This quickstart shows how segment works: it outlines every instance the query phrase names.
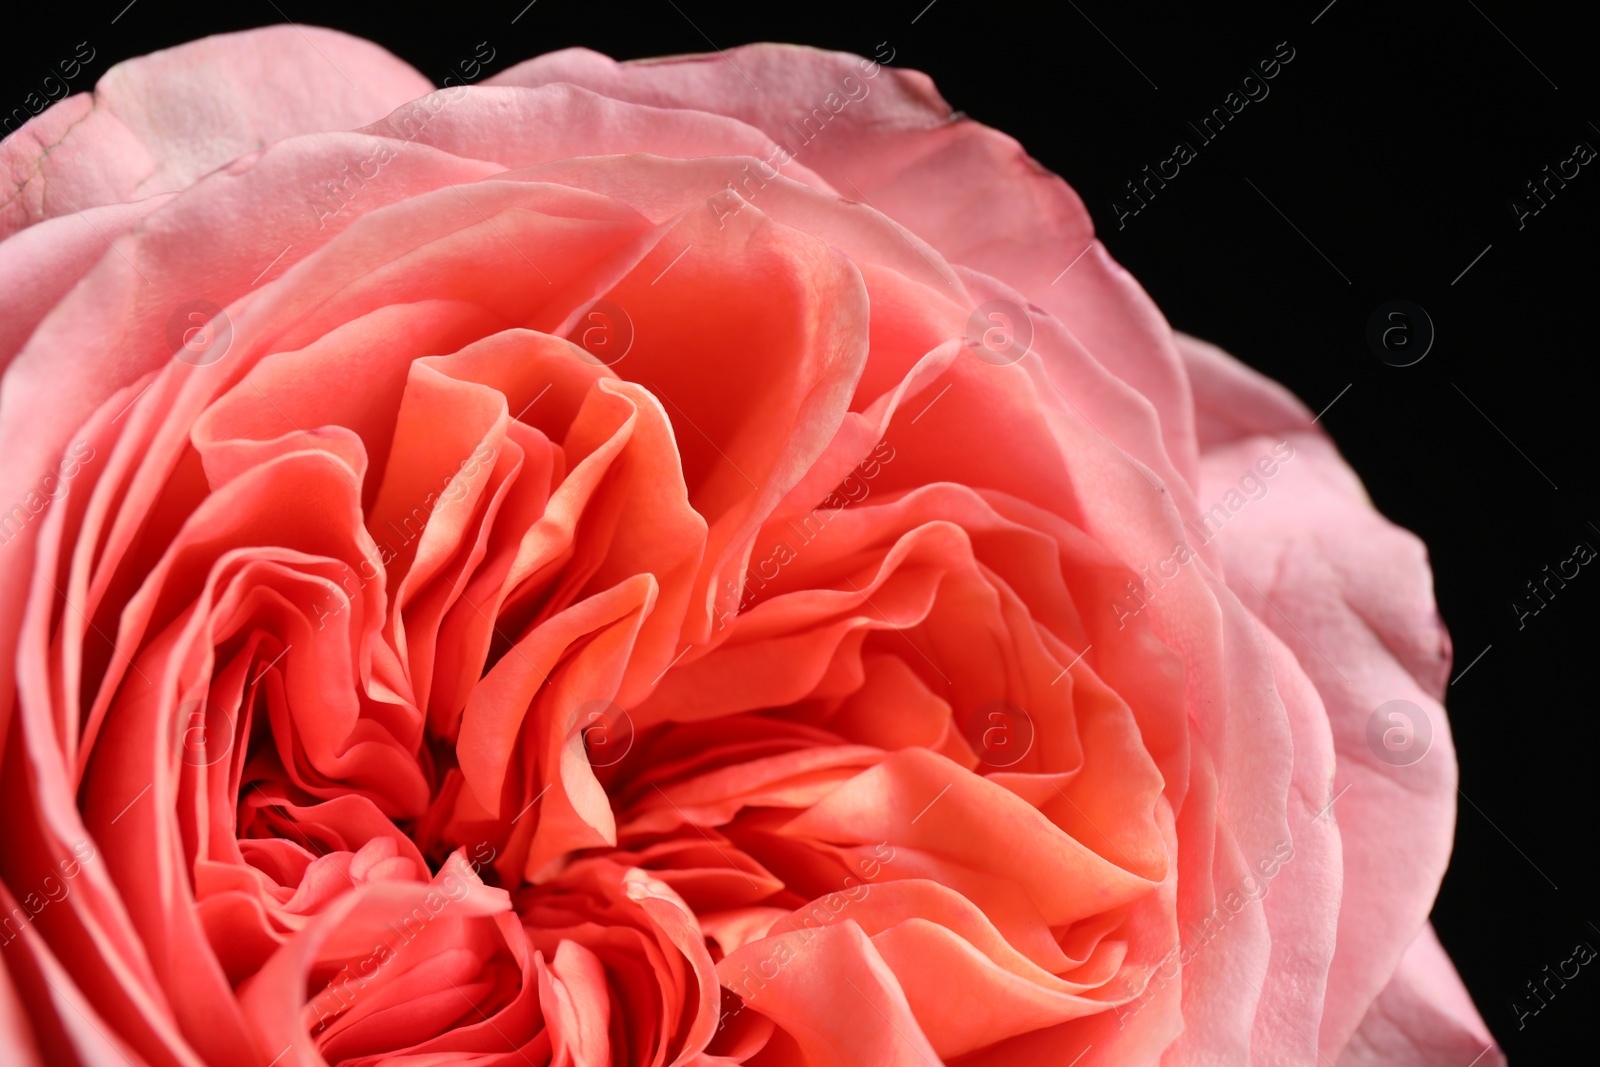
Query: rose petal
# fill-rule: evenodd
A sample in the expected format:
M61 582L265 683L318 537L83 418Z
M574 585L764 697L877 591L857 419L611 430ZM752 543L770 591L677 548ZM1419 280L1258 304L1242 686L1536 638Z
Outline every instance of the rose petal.
M849 921L819 929L814 937L798 947L798 934L775 946L764 941L750 944L724 958L716 968L724 983L764 1015L774 1019L801 1053L801 1061L865 1067L912 1067L942 1062L923 1033L890 969L860 927Z
M1191 367L1206 445L1202 458L1202 499L1222 500L1227 524L1215 531L1230 584L1294 653L1326 705L1339 764L1333 785L1343 845L1344 892L1319 1042L1325 1056L1338 1053L1394 970L1434 900L1452 845L1457 774L1447 715L1439 704L1448 672L1449 642L1434 604L1425 550L1415 537L1389 523L1373 509L1357 480L1303 406L1211 345L1182 337L1182 349ZM1396 698L1413 703L1431 728L1431 750L1411 765L1396 766L1369 746L1368 721L1381 705ZM1235 510L1224 498L1249 473L1266 487L1266 495ZM1254 463L1285 439L1294 450L1268 481Z
M1506 1057L1496 1046L1429 923L1418 933L1386 987L1370 1007L1337 1062L1342 1067L1505 1067Z
M413 68L371 42L326 28L280 25L209 37L117 64L98 80L93 94L78 94L60 101L0 144L0 169L13 189L0 207L0 240L43 219L99 206L122 203L185 188L207 172L261 147L294 135L325 130L347 130L373 120L432 88Z

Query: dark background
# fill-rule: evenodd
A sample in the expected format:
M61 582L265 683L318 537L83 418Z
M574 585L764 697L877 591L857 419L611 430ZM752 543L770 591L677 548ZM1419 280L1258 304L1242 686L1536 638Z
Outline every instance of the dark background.
M116 61L207 34L291 20L337 27L384 44L438 84L486 41L496 56L480 77L543 51L582 44L624 59L779 39L869 54L888 41L896 64L929 72L953 107L1012 134L1081 193L1110 251L1140 279L1176 327L1216 342L1295 391L1324 422L1384 513L1426 540L1457 660L1448 700L1463 786L1454 854L1433 919L1490 1027L1515 1065L1590 1058L1600 965L1585 969L1520 1028L1510 1002L1584 940L1600 949L1594 853L1596 723L1593 678L1600 565L1590 564L1521 628L1511 603L1583 541L1600 549L1593 448L1595 236L1600 210L1600 162L1590 163L1520 228L1510 200L1584 141L1600 149L1591 13L1574 5L1534 9L1505 0L1443 0L1407 5L1371 0L1294 0L1271 7L1080 0L1042 17L1035 3L985 0L716 5L700 0L510 0L494 3L348 5L277 0L199 7L157 0L29 7L26 26L10 19L0 44L0 111L10 111L85 40L96 53L72 86L84 90ZM1438 334L1425 359L1404 368L1384 363L1365 340L1370 315L1396 297L1424 307ZM1285 40L1295 58L1214 142L1201 147L1184 122L1197 121ZM1183 138L1200 151L1122 230L1111 201Z

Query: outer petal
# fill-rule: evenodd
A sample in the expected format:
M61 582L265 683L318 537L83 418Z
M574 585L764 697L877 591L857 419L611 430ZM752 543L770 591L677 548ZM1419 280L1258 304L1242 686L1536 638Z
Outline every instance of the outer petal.
M92 94L78 94L58 102L0 144L0 182L9 187L0 206L0 240L45 218L186 188L204 174L263 145L307 132L352 129L382 117L400 104L429 92L432 87L416 70L373 43L328 29L282 25L210 37L117 64L100 79Z
M1263 635L1271 653L1275 685L1284 702L1293 735L1294 765L1288 804L1288 822L1293 853L1262 900L1272 940L1272 956L1263 983L1265 1007L1256 1014L1251 1043L1253 1063L1317 1065L1316 1020L1322 1016L1330 963L1336 948L1336 931L1343 877L1341 836L1324 794L1335 773L1336 757L1325 711L1315 688L1281 640L1269 631Z
M1374 511L1357 478L1294 398L1209 344L1179 336L1195 388L1202 445L1202 502L1215 501L1206 528L1220 547L1230 587L1293 652L1327 705L1338 763L1334 786L1343 844L1344 898L1319 1041L1324 1054L1338 1054L1385 985L1429 912L1449 857L1453 833L1457 771L1442 697L1450 656L1450 643L1435 609L1425 549L1416 539ZM1419 707L1431 730L1431 750L1407 767L1386 762L1368 744L1368 722L1380 705L1400 698ZM1269 477L1256 464L1281 440L1295 450ZM1251 501L1240 492L1240 478L1253 475L1266 493Z
M1371 1007L1338 1061L1338 1067L1454 1067L1469 1063L1476 1067L1504 1067L1507 1059L1494 1043L1430 925L1424 927L1407 950L1396 973Z
M162 195L131 204L113 204L50 220L0 245L0 371L6 367L35 328L109 249L111 240L136 225L171 197Z

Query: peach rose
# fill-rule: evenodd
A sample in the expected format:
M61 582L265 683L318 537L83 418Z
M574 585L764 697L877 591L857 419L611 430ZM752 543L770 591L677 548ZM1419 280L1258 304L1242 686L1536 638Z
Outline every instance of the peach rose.
M872 59L780 45L625 65L581 49L541 56L475 86L438 90L379 47L332 32L281 27L200 41L120 65L0 143L10 193L0 208L0 737L6 817L0 854L0 1059L9 1064L863 1064L1465 1064L1491 1041L1426 921L1450 848L1456 771L1440 699L1450 657L1421 544L1384 521L1301 404L1216 349L1172 332L1144 292L1106 255L1077 196L1003 135L952 113L926 77Z

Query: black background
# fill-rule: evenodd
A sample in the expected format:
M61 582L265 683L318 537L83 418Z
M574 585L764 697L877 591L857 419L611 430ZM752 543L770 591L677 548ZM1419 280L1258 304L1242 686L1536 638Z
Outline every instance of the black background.
M727 5L671 0L349 5L272 0L202 7L152 0L29 7L26 25L9 19L0 44L0 112L18 106L84 40L97 54L72 86L85 89L114 62L203 35L291 20L340 28L384 44L438 84L485 41L496 53L485 74L551 49L581 44L624 59L779 39L870 54L887 41L897 65L928 71L952 106L1013 135L1082 194L1110 251L1140 279L1176 327L1216 342L1292 389L1322 419L1386 516L1418 533L1430 548L1441 610L1455 641L1456 667L1447 702L1459 752L1462 793L1454 855L1433 919L1488 1024L1515 1065L1590 1058L1600 964L1585 969L1520 1028L1510 1002L1582 940L1600 948L1595 865L1595 647L1600 565L1589 565L1521 628L1511 602L1583 540L1600 549L1600 514L1593 475L1595 233L1600 211L1600 162L1589 164L1520 228L1509 201L1583 140L1600 149L1591 12L1574 5L1534 9L1505 0L1453 0L1406 5L1368 0L1294 0L1271 7L1071 0L1046 17L1035 3L967 0ZM1111 201L1188 130L1284 40L1295 60L1138 215L1119 222ZM1383 363L1365 343L1369 315L1396 297L1425 307L1438 335L1425 359L1403 369Z

